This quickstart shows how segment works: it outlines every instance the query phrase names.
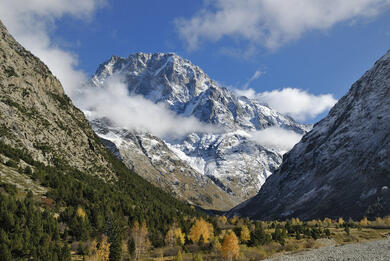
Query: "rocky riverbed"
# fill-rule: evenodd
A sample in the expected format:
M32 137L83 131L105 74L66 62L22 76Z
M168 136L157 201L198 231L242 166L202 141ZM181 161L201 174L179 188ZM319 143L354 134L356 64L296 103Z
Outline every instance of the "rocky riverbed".
M345 260L354 261L364 261L368 260L373 261L383 261L390 260L390 236L386 239L385 239L354 244L350 244L339 246L330 246L324 247L317 249L299 253L280 256L274 257L266 260L280 261L278 260L299 261L311 260L322 261L347 261Z

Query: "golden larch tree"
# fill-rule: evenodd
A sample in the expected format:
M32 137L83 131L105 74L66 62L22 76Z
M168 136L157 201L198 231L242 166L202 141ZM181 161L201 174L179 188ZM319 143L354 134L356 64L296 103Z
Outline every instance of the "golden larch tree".
M108 243L107 237L104 235L102 235L102 237L98 245L96 239L93 241L92 242L89 249L89 255L86 259L86 260L91 261L109 261L110 247L110 243Z
M175 261L183 261L183 259L181 251L179 249L177 256L176 255Z
M85 219L86 215L86 213L82 207L80 206L78 207L76 212L77 216L82 217L80 218Z
M182 246L183 244L184 246L185 240L185 233L182 232L181 228L176 228L175 231L177 242L178 244Z
M384 219L384 221L386 225L386 226L390 226L390 216L386 216Z
M250 239L250 232L247 226L245 225L243 225L241 229L240 238L241 242L244 242L245 243L249 241Z
M144 252L148 250L151 244L150 243L148 236L148 229L146 224L144 221L141 226L137 220L134 224L130 231L130 236L133 238L135 246L135 253L136 259L139 259Z
M212 224L208 223L208 222L201 218L197 220L196 220L195 224L191 227L190 232L188 237L195 243L199 241L201 237L202 236L205 243L209 243L210 239L213 237L214 231Z
M173 247L172 246L180 245L180 246L184 245L185 241L185 234L183 233L182 232L181 228L179 228L171 227L168 231L165 237L165 241L166 245Z
M239 254L239 244L238 239L234 232L232 231L228 231L230 232L226 233L223 241L221 249L222 255L225 258L229 261L233 260L233 258L238 258Z
M165 243L167 246L171 246L172 247L176 245L177 241L175 230L175 228L170 228L172 229L169 229L165 237Z
M367 226L368 225L368 221L367 217L363 217L363 219L361 219L359 223L360 223L361 226Z

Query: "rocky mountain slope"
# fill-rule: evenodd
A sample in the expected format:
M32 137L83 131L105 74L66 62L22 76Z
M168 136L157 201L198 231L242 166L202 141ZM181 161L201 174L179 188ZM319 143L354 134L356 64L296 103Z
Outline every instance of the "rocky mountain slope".
M48 164L55 165L59 160L82 171L93 173L106 179L112 179L113 175L108 163L102 155L105 149L97 138L81 111L74 107L71 101L65 94L60 83L40 60L25 49L13 39L4 26L0 23L0 108L0 140L10 145L24 150L32 155L35 160Z
M348 93L334 106L327 117L315 125L312 131L305 135L302 139L284 158L280 169L267 180L258 195L232 210L231 213L261 219L269 219L295 217L305 219L342 216L356 218L381 216L390 214L390 90L390 52L388 52L352 86Z
M174 153L163 140L151 134L112 127L104 120L95 120L91 122L94 129L99 135L106 146L131 169L152 183L179 198L185 200L190 203L208 209L230 209L241 202L215 184L212 180L198 172Z
M216 127L220 130L214 133L195 132L179 138L159 137L152 137L154 146L143 149L134 149L140 144L150 144L151 134L133 133L129 135L132 131L114 130L113 126L92 123L94 129L100 137L110 140L114 144L121 157L128 166L133 167L148 180L156 184L167 183L164 179L174 181L162 186L183 195L194 188L200 188L199 184L212 183L218 187L215 191L223 190L224 197L229 199L229 206L247 199L256 194L265 180L281 163L283 151L279 148L268 147L254 142L250 134L270 127L277 127L292 131L298 134L303 134L311 127L299 124L289 117L280 114L266 106L254 100L236 96L232 91L221 87L207 76L199 67L184 59L172 53L164 54L159 53L153 54L137 53L125 58L114 56L100 66L87 86L91 88L103 88L108 80L113 76L120 75L123 79L131 95L139 95L155 103L160 103L164 104L177 115L185 117L195 117L199 122ZM223 206L214 200L222 195L215 195L207 188L205 197L211 197L212 201L206 204L202 199L200 205L225 210L227 205ZM182 180L183 173L192 179L185 182L189 186L175 185L176 180ZM145 157L149 159L147 167L136 162ZM184 171L170 171L170 169L179 169Z
M179 227L181 231L190 226L193 218L206 215L151 184L132 171L106 149L91 127L81 111L76 108L65 94L59 82L42 62L16 42L0 22L0 189L0 260L70 260L75 258L75 251L72 257L69 245L83 245L89 250L88 244L104 236L110 243L110 248L103 252L113 260L121 260L128 248L122 248L123 243L134 239L127 231L137 222L142 221L142 227L148 231L140 244L155 247L163 247L165 235L170 227Z

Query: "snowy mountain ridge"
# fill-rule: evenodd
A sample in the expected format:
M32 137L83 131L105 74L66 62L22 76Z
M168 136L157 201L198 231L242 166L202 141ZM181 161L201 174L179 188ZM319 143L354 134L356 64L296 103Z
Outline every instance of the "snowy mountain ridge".
M193 117L203 124L216 127L223 130L215 133L196 132L180 137L173 138L161 137L155 140L161 145L152 150L139 152L153 159L153 154L159 154L158 147L164 147L166 154L172 154L186 164L191 173L195 171L199 175L210 180L225 192L230 200L236 202L241 202L256 194L264 182L281 163L283 149L258 142L252 137L266 135L262 132L269 128L277 128L295 135L299 138L310 129L310 126L297 123L291 117L285 116L258 102L242 96L236 96L231 90L221 87L207 76L202 69L188 61L172 53L165 54L159 53L153 54L137 53L125 58L114 56L99 67L96 73L88 83L88 88L104 88L107 80L116 75L120 75L128 89L129 94L140 96L157 104L164 104L168 109L181 117ZM122 158L130 166L131 159L124 159L124 149L120 147L128 141L128 137L115 132L115 142ZM106 121L104 132L101 124L96 128L96 121L91 122L97 134L106 139L110 137L107 132L113 131L115 126L109 126ZM209 204L216 209L226 209L214 204ZM118 136L124 141L118 142Z

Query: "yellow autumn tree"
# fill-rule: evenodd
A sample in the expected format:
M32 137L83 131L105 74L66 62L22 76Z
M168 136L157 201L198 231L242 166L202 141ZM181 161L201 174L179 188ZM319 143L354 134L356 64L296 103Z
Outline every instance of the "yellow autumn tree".
M375 221L376 225L379 226L383 226L385 224L383 219L379 217L377 217Z
M185 233L182 232L181 228L176 228L175 231L176 237L178 244L182 246L183 244L184 246L185 240Z
M332 224L332 220L329 218L324 218L323 224L328 227Z
M165 237L165 241L164 239L166 245L169 246L175 246L177 242L176 237L175 230L176 229L173 228L169 229Z
M148 236L148 229L146 224L144 221L141 226L137 220L134 224L130 231L130 236L133 238L135 246L135 255L136 259L139 259L143 253L147 251L150 247L150 242Z
M214 237L211 242L212 246L214 250L219 251L221 250L221 244L218 237Z
M245 243L248 242L250 239L250 232L247 226L245 225L243 225L241 229L240 239L242 243L243 242Z
M235 258L238 258L239 254L239 244L238 239L234 232L232 231L228 231L230 232L226 233L223 241L221 249L222 255L225 258L229 261L232 261L234 257Z
M338 220L338 224L341 225L345 224L344 223L344 220L341 216Z
M203 237L204 243L208 243L212 237L214 233L212 224L208 223L208 222L201 218L196 220L195 224L191 227L190 232L188 237L194 242L196 243L197 242L200 240L201 236Z
M384 221L386 225L386 226L390 226L390 216L386 216L384 219Z
M364 217L364 218L359 221L361 222L359 222L361 226L367 226L368 225L368 221L367 217Z
M291 220L291 224L294 225L299 225L300 223L300 222L299 218L292 218Z
M165 237L165 241L166 245L170 246L183 245L184 245L185 241L185 234L183 233L182 232L181 228L178 228L172 227L167 233Z
M233 225L235 225L237 222L238 221L238 217L236 216L234 216L230 219L230 223Z
M86 215L86 214L84 210L80 205L79 207L78 207L76 212L77 216L82 217L80 218L85 219Z
M110 247L110 243L108 243L107 237L104 235L103 235L100 242L98 244L96 240L92 241L89 251L90 255L86 258L86 260L91 261L109 261Z
M99 259L97 260L102 261L107 261L109 260L110 248L110 244L108 241L107 237L104 235L103 234L101 241L97 250L97 255Z
M183 259L181 251L179 249L177 256L176 255L175 261L183 261Z
M218 221L223 225L225 225L227 222L227 217L225 216L220 216L219 218L218 216Z

